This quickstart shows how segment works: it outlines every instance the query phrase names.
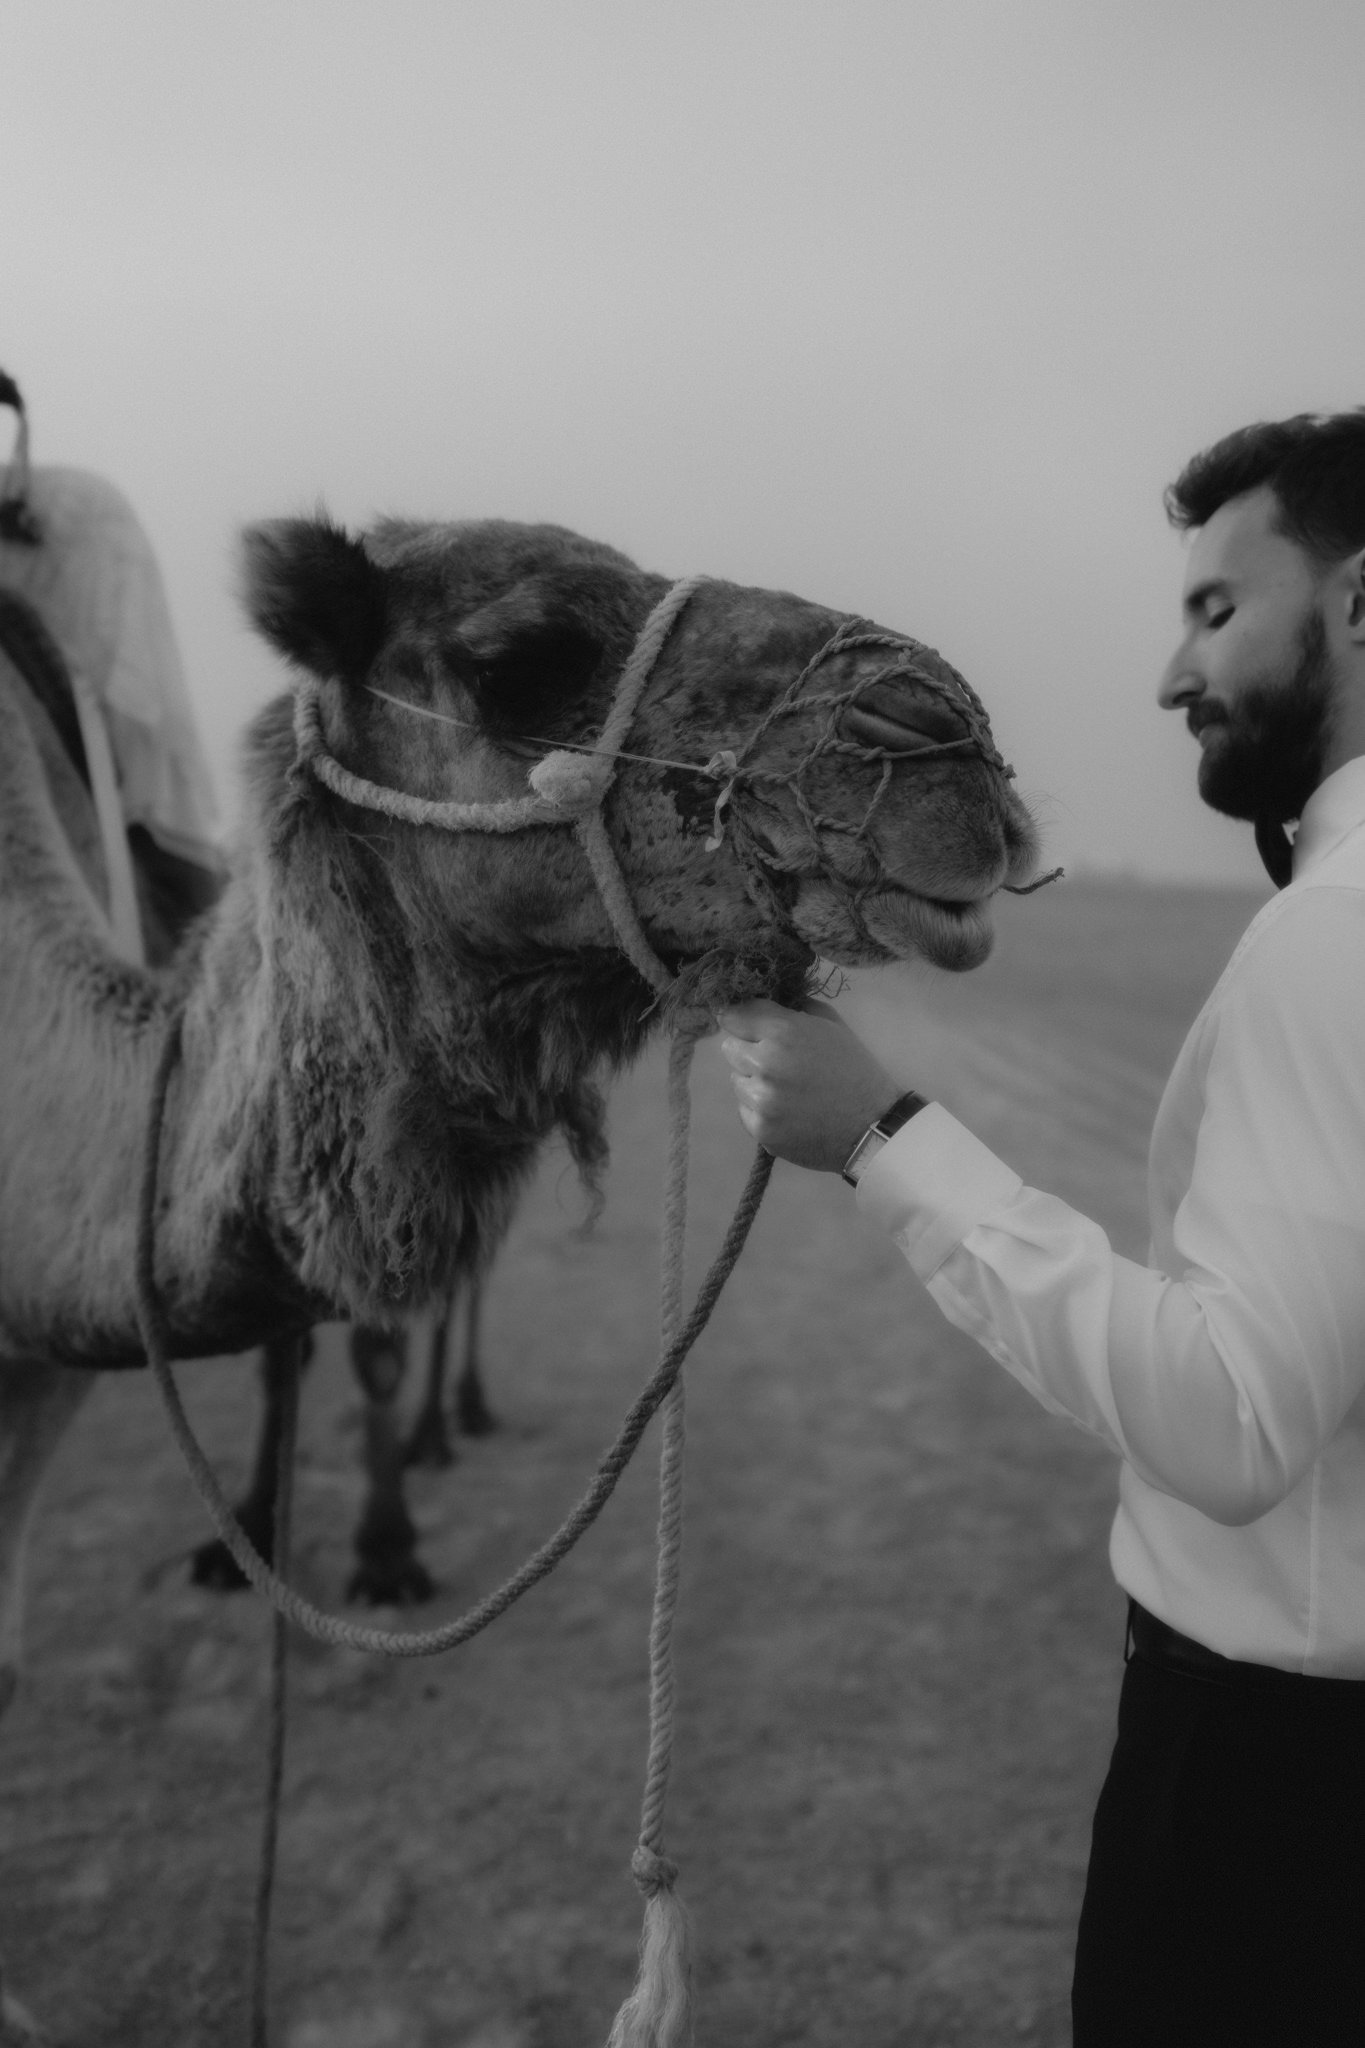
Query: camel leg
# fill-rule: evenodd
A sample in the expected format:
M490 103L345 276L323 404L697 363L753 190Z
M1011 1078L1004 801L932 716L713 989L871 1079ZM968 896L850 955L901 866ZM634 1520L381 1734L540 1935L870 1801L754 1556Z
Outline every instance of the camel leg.
M445 1412L445 1382L449 1360L449 1330L459 1300L461 1307L462 1364L455 1386L454 1415L461 1433L480 1437L497 1428L497 1421L486 1400L483 1383L480 1336L483 1292L483 1276L476 1275L465 1283L462 1299L459 1284L453 1286L432 1330L424 1392L404 1451L407 1464L434 1469L446 1468L457 1460Z
M457 1460L449 1429L444 1404L449 1329L458 1290L452 1287L443 1308L437 1315L431 1328L427 1357L427 1370L422 1398L404 1448L406 1464L431 1469L446 1469Z
M94 1374L30 1361L0 1364L0 1714L7 1707L17 1687L21 1658L24 1559L41 1480L59 1441L94 1384Z
M250 1485L233 1512L254 1549L268 1563L273 1562L274 1525L279 1451L285 1391L290 1373L306 1364L313 1352L313 1339L309 1336L272 1339L261 1349L260 1372L264 1403ZM191 1578L196 1583L221 1592L243 1590L249 1582L220 1538L211 1538L197 1547L192 1556Z
M27 1543L43 1475L59 1442L94 1383L94 1374L27 1361L0 1365L0 1715L17 1690L22 1648L23 1574ZM0 2048L37 2048L41 2038L32 2017L6 1992L0 1971Z
M404 1451L397 1420L397 1397L406 1369L407 1334L357 1325L351 1331L351 1359L366 1396L366 1459L370 1491L354 1543L358 1562L347 1589L347 1597L375 1604L409 1604L430 1599L435 1583L416 1556L417 1534L404 1498Z
M497 1420L486 1401L483 1383L481 1337L484 1280L482 1273L476 1273L468 1283L464 1298L464 1357L456 1387L455 1406L457 1419L462 1433L473 1436L485 1435L497 1428Z

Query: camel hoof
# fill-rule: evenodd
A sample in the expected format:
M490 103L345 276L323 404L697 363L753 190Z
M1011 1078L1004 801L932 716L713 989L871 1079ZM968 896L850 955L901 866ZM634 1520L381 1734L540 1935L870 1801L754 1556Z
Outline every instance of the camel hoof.
M435 1582L422 1564L413 1557L399 1562L365 1559L359 1563L348 1584L346 1599L374 1606L405 1606L423 1604L435 1596Z
M425 1412L418 1417L404 1448L404 1465L428 1469L447 1469L458 1461L443 1414L436 1412Z
M457 1398L456 1411L459 1427L462 1433L474 1437L479 1437L494 1432L499 1426L497 1418L487 1404L481 1389L475 1386L471 1388L460 1387Z
M248 1587L249 1581L221 1539L211 1539L196 1548L192 1555L190 1576L192 1583L220 1593L239 1591Z

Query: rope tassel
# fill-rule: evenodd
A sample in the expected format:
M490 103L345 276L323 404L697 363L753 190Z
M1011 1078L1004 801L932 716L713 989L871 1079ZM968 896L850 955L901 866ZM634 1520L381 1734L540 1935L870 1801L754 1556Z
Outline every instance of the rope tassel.
M686 1909L673 1884L674 1866L657 1858L665 1872L646 1900L636 1987L618 2012L607 2048L688 2048L693 2038L691 1988L690 1927ZM642 1889L646 1888L637 1867L642 1859L638 1850L633 1866Z
M672 1746L674 1696L671 1637L678 1592L682 1525L683 1387L680 1377L665 1402L655 1602L650 1641L651 1688L650 1705L651 1737L639 1842L632 1858L632 1874L646 1901L636 1986L616 2017L607 2048L688 2048L692 2040L691 1947L689 1916L676 1889L677 1865L662 1853L663 1819ZM684 1074L694 1041L675 1040L674 1064L681 1048Z

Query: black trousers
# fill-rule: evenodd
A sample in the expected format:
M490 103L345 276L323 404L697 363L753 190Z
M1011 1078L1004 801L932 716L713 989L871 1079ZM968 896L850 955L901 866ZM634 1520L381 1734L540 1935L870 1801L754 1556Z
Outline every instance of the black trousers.
M1096 1812L1073 1984L1073 2048L1365 2048L1365 1682L1307 1679L1231 1662L1173 1635L1137 1609L1121 1696L1116 1747Z

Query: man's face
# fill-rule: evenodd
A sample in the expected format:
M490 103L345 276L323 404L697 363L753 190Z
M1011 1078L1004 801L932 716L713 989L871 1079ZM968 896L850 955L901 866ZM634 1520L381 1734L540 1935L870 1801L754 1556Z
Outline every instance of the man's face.
M1160 687L1159 700L1164 707L1184 709L1202 750L1199 791L1210 806L1234 818L1296 819L1322 776L1330 739L1334 692L1316 568L1302 549L1273 528L1277 500L1267 486L1225 503L1193 537L1183 598L1185 633Z

